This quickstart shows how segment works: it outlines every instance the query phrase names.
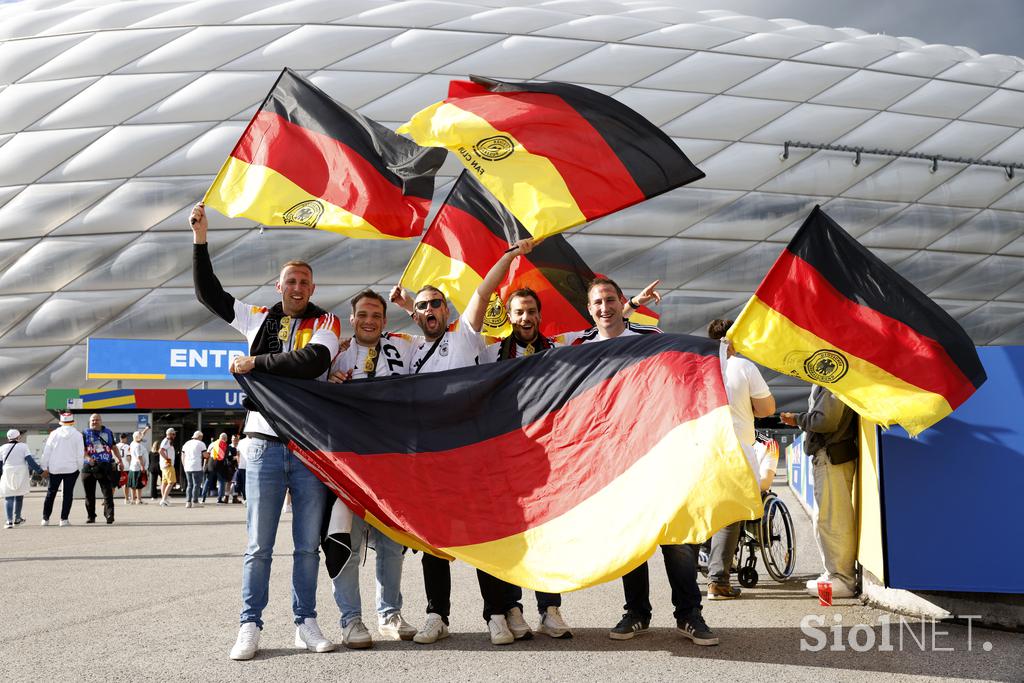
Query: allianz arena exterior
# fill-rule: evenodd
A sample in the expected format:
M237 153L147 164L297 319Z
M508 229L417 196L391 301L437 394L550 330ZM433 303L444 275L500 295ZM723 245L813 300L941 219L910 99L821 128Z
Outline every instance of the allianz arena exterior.
M663 281L662 328L701 335L709 319L735 316L808 211L816 204L959 319L977 344L1024 344L1024 171L969 163L865 154L792 147L784 154L786 141L912 152L928 156L1016 163L1024 157L1024 60L916 40L718 11L693 12L667 0L630 2L599 0L508 1L264 0L30 0L0 6L0 302L0 424L41 425L53 421L43 402L49 387L102 387L112 383L85 380L86 338L235 339L234 333L196 302L191 285L191 236L185 216L204 192L282 66L294 68L342 102L393 128L445 94L448 80L472 73L507 79L569 81L609 93L658 123L708 175L704 180L575 230L570 241L590 265L634 291L656 277ZM386 289L395 283L415 244L348 239L327 232L260 227L244 220L216 217L210 239L218 275L235 296L272 303L278 265L287 258L305 258L315 266L318 304L346 314L347 298L365 286ZM773 378L780 402L796 405L807 389ZM442 199L460 166L449 158L435 198Z

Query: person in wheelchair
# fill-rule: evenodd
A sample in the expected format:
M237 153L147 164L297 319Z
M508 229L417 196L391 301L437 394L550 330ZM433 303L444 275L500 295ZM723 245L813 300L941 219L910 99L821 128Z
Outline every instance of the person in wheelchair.
M726 345L726 366L724 370L725 382L735 432L751 465L752 471L758 473L760 468L754 450L755 439L754 418L771 416L775 411L775 401L765 381L757 368L752 362L737 355L733 346L725 337L732 324L732 320L715 319L708 324L708 336ZM732 564L742 529L742 522L737 522L722 529L713 536L710 547L707 596L709 600L738 598L742 590L729 584Z

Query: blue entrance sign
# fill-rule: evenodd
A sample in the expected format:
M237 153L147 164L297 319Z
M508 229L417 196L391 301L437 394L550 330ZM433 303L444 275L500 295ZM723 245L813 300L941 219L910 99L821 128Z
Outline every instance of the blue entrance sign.
M189 341L112 339L90 338L87 344L87 378L92 379L170 379L193 380L232 380L228 369L232 358L248 354L246 342Z

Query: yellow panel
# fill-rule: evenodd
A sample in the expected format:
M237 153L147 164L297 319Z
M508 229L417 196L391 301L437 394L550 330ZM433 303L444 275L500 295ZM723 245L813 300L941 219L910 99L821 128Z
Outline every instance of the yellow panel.
M884 570L884 551L882 537L882 526L879 479L878 474L878 424L863 418L860 422L860 454L858 467L856 501L857 517L859 535L857 558L859 563L881 581L885 581Z

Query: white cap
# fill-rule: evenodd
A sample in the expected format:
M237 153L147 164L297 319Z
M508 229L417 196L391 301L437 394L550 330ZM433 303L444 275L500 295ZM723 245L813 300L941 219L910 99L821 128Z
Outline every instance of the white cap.
M198 431L195 431L192 437L194 439L198 440L203 438L203 434L202 432L197 430Z
M12 428L7 431L7 440L15 440L20 437L21 433L19 430Z
M62 424L65 423L74 423L75 419L74 415L69 412L61 412L59 420Z

